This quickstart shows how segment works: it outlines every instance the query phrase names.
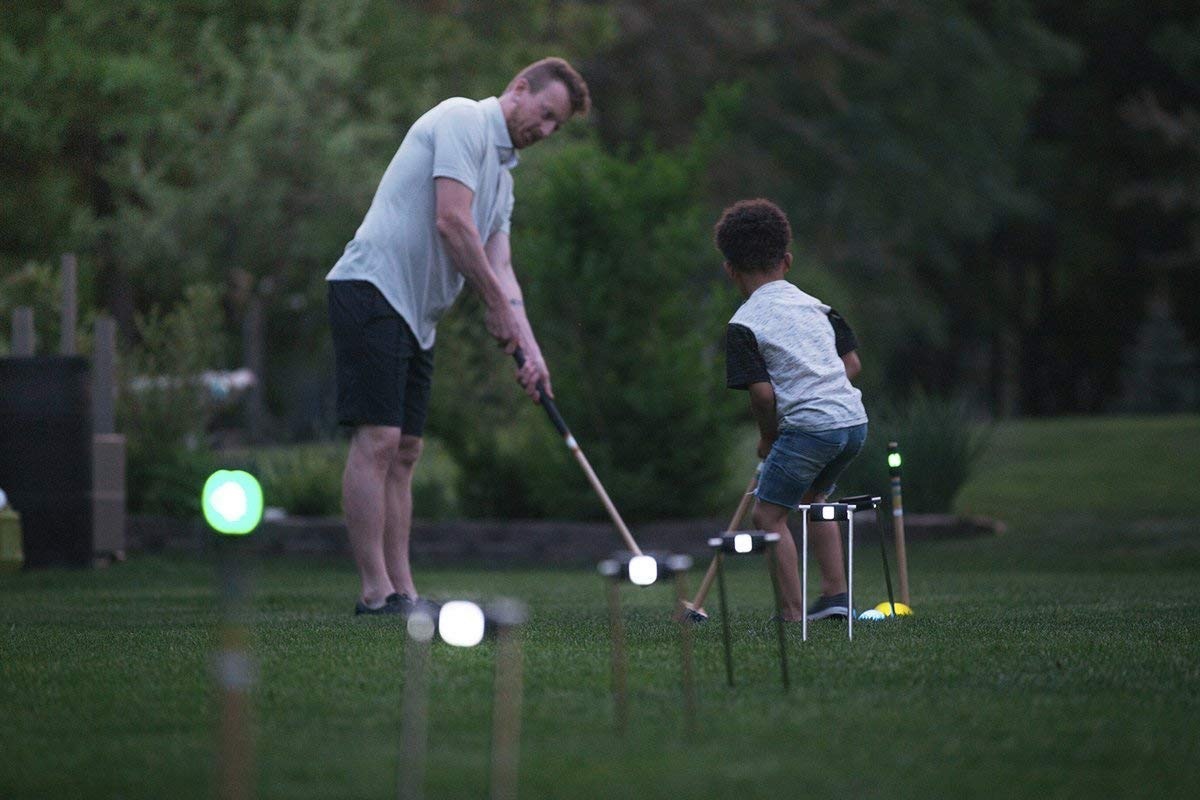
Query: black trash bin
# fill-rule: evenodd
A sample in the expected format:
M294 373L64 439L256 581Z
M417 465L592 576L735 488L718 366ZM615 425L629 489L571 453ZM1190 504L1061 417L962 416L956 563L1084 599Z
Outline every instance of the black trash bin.
M8 494L10 503L21 515L26 568L59 565L87 566L92 562L92 424L89 364L82 356L39 356L0 359L0 485Z

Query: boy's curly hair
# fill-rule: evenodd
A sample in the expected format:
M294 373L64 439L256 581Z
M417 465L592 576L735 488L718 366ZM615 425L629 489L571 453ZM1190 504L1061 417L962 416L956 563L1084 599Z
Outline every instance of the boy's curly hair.
M783 259L791 241L791 229L787 217L779 207L764 198L740 201L725 209L715 227L715 244L733 269L740 272L770 271Z

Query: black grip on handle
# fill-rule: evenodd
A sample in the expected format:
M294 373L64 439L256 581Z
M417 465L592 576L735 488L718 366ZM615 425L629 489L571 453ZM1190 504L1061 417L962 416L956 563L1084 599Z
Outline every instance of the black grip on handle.
M565 438L570 436L570 431L552 399L546 394L540 381L537 387L540 402L557 431ZM512 354L519 369L525 365L525 358L522 350L518 347Z

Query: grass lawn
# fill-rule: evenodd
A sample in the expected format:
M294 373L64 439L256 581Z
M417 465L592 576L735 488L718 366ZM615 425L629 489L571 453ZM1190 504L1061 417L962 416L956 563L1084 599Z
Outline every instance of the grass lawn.
M608 682L608 642L601 579L589 571L465 569L421 572L422 587L431 595L517 596L534 611L525 635L525 691L519 794L526 798L991 797L1193 797L1200 789L1200 533L1200 514L1193 506L1200 419L1165 420L1075 420L1016 423L999 428L981 470L959 500L962 510L1006 516L1010 532L990 540L912 544L909 554L915 617L887 623L858 623L852 644L840 624L815 624L808 644L791 637L792 691L780 691L767 584L758 562L730 572L738 687L725 687L719 621L696 630L698 733L683 732L676 630L668 620L669 589L625 590L632 722L624 739L614 736ZM208 665L217 623L214 570L208 561L139 557L122 566L94 572L48 571L0 577L0 797L143 798L212 796L215 719ZM256 693L258 796L276 798L382 798L396 796L404 635L395 620L351 618L354 576L348 563L292 560L258 563L251 624L260 677ZM433 651L427 798L482 797L487 789L492 650L437 647ZM885 598L876 549L856 550L856 596L873 603Z

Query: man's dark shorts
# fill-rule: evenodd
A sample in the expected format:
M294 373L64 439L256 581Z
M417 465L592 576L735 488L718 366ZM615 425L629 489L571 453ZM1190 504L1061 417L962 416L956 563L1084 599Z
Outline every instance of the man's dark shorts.
M433 349L422 350L409 326L372 283L359 280L328 281L328 302L337 376L337 412L339 423L350 426L371 425L399 427L405 435L421 436L428 410L433 366Z

